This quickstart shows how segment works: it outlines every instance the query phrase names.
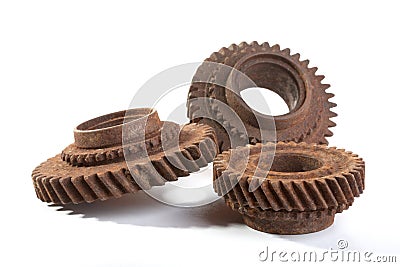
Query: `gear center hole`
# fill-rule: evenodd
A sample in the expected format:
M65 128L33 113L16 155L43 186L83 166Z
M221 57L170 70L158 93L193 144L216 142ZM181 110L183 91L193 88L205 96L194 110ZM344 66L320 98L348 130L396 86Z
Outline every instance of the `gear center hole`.
M275 92L267 88L257 87L253 87L251 88L247 88L240 92L241 97L246 103L249 107L256 111L266 115L277 116L286 114L289 112L289 108L284 99ZM267 103L267 105L264 104Z
M286 103L287 107L283 108L280 102L277 114L266 114L276 116L285 115L299 108L302 103L302 98L299 85L300 77L291 70L283 67L276 63L266 61L268 62L255 62L241 70L257 85L257 88L267 89L277 94ZM268 100L267 104L274 108L275 102L278 106L277 98L272 98L272 93L265 99ZM253 108L251 102L249 107ZM249 104L245 98L244 101Z
M323 163L319 160L315 158L308 156L297 154L287 154L277 153L275 156L270 170L276 172L303 172L315 170L323 166Z

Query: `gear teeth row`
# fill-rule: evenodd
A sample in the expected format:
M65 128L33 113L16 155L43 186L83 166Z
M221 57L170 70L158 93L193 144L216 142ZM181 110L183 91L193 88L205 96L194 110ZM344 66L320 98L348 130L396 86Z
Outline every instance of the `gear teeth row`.
M113 163L122 166L115 170L73 177L64 177L44 175L41 170L47 162L52 161L56 162L58 166L62 164L69 164L60 160L61 155L52 158L38 166L32 173L33 182L37 197L44 202L59 204L67 204L72 203L76 204L84 202L93 202L97 200L106 200L112 198L118 198L125 194L134 193L142 189L147 190L154 186L159 186L163 185L168 181L175 181L182 176L186 176L211 162L218 151L215 142L216 138L212 129L204 125L190 124L185 126L194 128L190 130L197 130L204 133L194 144L182 146L180 150L176 151L167 150L162 156L151 160L151 162L140 162L129 166L129 170L125 162ZM85 167L78 167L70 166L70 168L87 168ZM187 160L182 160L183 155Z
M214 181L214 188L216 192L232 203L237 203L242 207L259 208L263 210L284 211L310 211L331 209L335 209L339 213L354 203L354 198L359 196L363 191L365 187L364 176L365 178L365 165L363 161L350 152L339 151L352 161L354 166L350 169L337 175L312 179L299 180L291 179L265 179L260 187L253 192L248 191L252 179L261 179L256 177L242 176L238 173L226 170L226 161L229 154L225 153L216 157L214 161L214 177L220 177ZM298 144L294 143L285 143L279 142L276 146L283 146L298 148L309 148L310 144L302 143ZM316 148L326 150L327 153L338 151L333 148L328 148L324 146L315 146Z
M304 219L305 220L309 220L315 218L320 218L324 216L328 216L336 214L336 209L329 209L310 211L303 211L293 212L281 211L265 210L258 208L243 207L238 203L232 202L228 198L225 202L231 209L236 210L240 213L251 217L272 220L300 220Z
M102 163L106 161L112 161L123 158L124 154L123 153L123 148L119 147L118 148L110 150L105 152L95 153L75 154L69 153L65 150L62 151L61 155L61 159L66 162L74 166L91 166L93 165Z
M38 198L42 201L57 204L65 204L72 203L77 204L83 202L92 202L98 199L103 200L120 197L124 194L129 193L135 193L140 189L136 183L125 169L121 169L115 172L108 172L100 174L95 174L88 176L79 176L74 178L68 177L47 177L40 175L40 171L38 174L33 173L34 184Z

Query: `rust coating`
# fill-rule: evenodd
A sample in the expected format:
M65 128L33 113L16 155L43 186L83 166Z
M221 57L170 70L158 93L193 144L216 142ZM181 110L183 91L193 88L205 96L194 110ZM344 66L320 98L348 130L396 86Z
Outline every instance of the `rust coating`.
M236 162L230 162L231 149L220 154L214 159L214 189L219 195L223 195L228 206L242 214L246 224L254 229L265 232L279 234L304 234L322 230L330 226L334 220L334 215L348 208L363 191L365 187L365 164L363 160L351 152L322 145L288 142L277 142L275 154L272 165L268 166L259 165L260 152L274 149L272 143L251 145L237 148L236 152L245 151L249 152L249 158L244 173L235 170ZM271 169L265 177L254 177L257 164L260 169ZM261 179L261 186L250 193L249 186L253 179Z
M338 115L330 110L335 104L328 100L335 95L325 92L331 85L321 83L325 76L316 75L317 67L308 68L309 60L300 61L300 54L291 55L289 49L280 50L279 45L270 46L267 42L260 44L256 42L248 43L244 42L238 45L234 44L227 48L223 48L211 55L205 62L214 62L227 65L245 74L259 87L267 88L275 92L284 99L289 108L289 113L279 116L274 116L276 131L276 140L261 140L260 127L258 121L262 123L273 117L258 112L250 108L240 96L240 91L247 88L241 88L235 93L223 86L202 82L192 82L188 96L188 116L192 122L203 122L215 128L221 152L230 148L229 136L237 134L237 129L231 125L229 119L223 120L223 126L209 118L196 117L196 112L199 108L194 99L201 97L216 99L228 105L239 115L245 126L251 144L263 141L290 141L323 144L328 144L326 137L334 135L328 128L337 125L329 119ZM218 75L227 75L224 73L215 72L210 74L210 81L219 80ZM218 113L218 108L210 105L208 113ZM208 68L200 66L198 72L204 73Z
M206 125L193 123L185 125L181 128L177 124L170 122L160 122L156 111L148 109L140 109L131 113L141 114L134 118L127 118L132 127L131 131L139 128L135 126L135 120L139 120L137 124L141 127L145 118L147 122L145 126L146 131L144 142L139 142L134 138L127 144L122 145L121 135L124 112L119 112L103 116L95 119L96 135L78 133L79 146L92 147L87 149L80 147L75 143L69 146L60 154L47 160L34 169L32 176L34 187L38 198L43 201L58 204L89 202L114 198L143 189L149 189L153 186L163 185L168 181L174 181L181 176L186 176L211 162L218 151L215 144L216 138L213 129ZM106 143L113 146L104 148L102 138L108 139ZM80 131L91 131L91 127L82 123L87 128ZM109 133L115 133L114 141ZM164 133L162 140L160 132ZM150 120L147 114L151 114ZM96 147L96 142L100 148ZM129 161L124 160L129 157Z

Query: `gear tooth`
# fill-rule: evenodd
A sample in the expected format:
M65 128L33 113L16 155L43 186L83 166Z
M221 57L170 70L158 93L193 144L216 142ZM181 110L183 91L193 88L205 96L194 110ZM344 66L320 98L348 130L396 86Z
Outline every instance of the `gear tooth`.
M216 142L215 140L215 136L212 137L214 138L207 138L199 144L199 147L202 154L205 158L207 162L212 162L214 158L218 151L217 150Z
M85 159L85 161L89 163L90 164L94 163L95 161L95 156L93 155L87 155Z
M313 68L309 68L309 71L313 74L315 75L316 71L317 73L318 68L316 67L311 67Z
M300 211L309 210L316 210L317 208L313 200L308 193L306 189L303 181L297 182L299 181L294 181L293 183L293 187L297 194L299 198L302 202L303 210Z
M270 204L273 210L277 211L281 209L281 204L275 192L272 187L271 182L272 181L267 181L267 182L262 184L261 187L262 191L263 191L265 196Z
M112 173L115 179L122 187L124 193L136 193L139 189L139 188L132 178L129 172L123 168ZM168 166L163 165L164 174L168 177L169 173L169 170ZM162 161L165 158L161 158ZM156 165L155 163L154 166Z
M267 42L265 42L260 45L265 48L270 48L270 44Z
M282 185L281 181L270 181L272 191L273 190L275 194L275 195L281 204L281 208L279 209L282 209L290 211L292 210L292 208L288 200L288 198L284 193L284 189L282 190L283 185Z
M60 183L59 180L61 179L57 177L58 178L52 178L49 180L50 184L52 187L57 196L60 201L60 203L64 204L71 203L71 200Z
M53 177L49 176L51 177L46 177L42 179L43 184L45 191L46 189L47 194L52 202L55 204L60 204L62 203L60 199L58 197L54 189L50 183L50 181Z
M208 165L208 161L207 160L203 155L202 151L200 149L197 145L192 145L188 147L186 147L186 150L190 153L192 157L195 161L197 165L201 168L206 166Z
M304 184L308 193L313 200L318 210L319 209L328 209L328 204L325 202L324 198L314 182L305 181Z
M282 49L282 53L287 54L285 55L290 56L290 50L291 49L287 48L283 50Z
M304 66L302 67L308 67L308 66L310 62L308 59L303 61L300 63Z
M104 153L99 153L101 154L97 154L95 157L96 161L103 161L107 158L106 157Z
M257 202L263 210L271 209L272 207L265 195L261 188L262 184L261 185L260 187L259 187L253 192L254 196L255 197Z
M330 84L321 84L321 86L322 90L326 91L329 87L330 89Z
M347 180L344 176L337 176L335 178L338 184L339 184L342 191L346 199L347 203L353 203L354 199L354 195L353 194L350 186Z
M271 47L272 51L276 52L280 51L280 45L278 44L276 44Z
M182 154L184 158L181 158L182 163L189 172L196 172L200 170L200 168L196 163L194 159L188 151L184 150L183 149L180 153Z
M330 189L325 179L325 181L316 180L316 185L328 206L328 208L331 207L338 207L339 205L334 195Z
M52 202L52 201L44 186L44 181L43 181L46 177L47 176L39 175L38 175L35 181L35 184L39 191L41 196L42 196L41 200L48 203Z
M84 176L82 175L71 179L71 181L74 186L81 196L83 197L84 201L90 203L95 201L98 197L95 193L86 182Z
M252 41L250 44L250 46L258 46L256 47L260 46L258 42L256 41Z
M221 53L215 52L214 53L213 52L209 58L213 61L218 61L221 57L223 55L219 54Z
M242 42L239 44L239 48L242 48L247 47L250 45L246 42Z
M333 98L335 95L332 93L326 93L327 99Z
M338 114L332 111L329 111L328 116L329 114L329 118L337 117L338 115Z
M84 179L86 183L94 193L98 199L99 198L101 200L105 200L109 198L111 195L111 193L107 188L100 180L97 174L92 174L94 175L85 176Z
M343 175L346 179L351 189L353 196L356 197L360 196L360 192L358 187L357 182L354 176L350 173L343 173Z
M249 189L253 179L259 179L255 177L252 177L250 178L248 177L244 179L240 179L236 178L239 182L238 182L240 186L242 194L244 195L246 200L250 207L254 208L258 206L257 202L252 191L251 193Z
M221 55L225 56L229 54L229 49L225 47L224 47L220 49L219 52Z
M61 155L61 159L64 161L68 161L67 160L68 155L64 153L66 152L62 151Z
M302 202L295 192L295 190L293 184L294 183L293 181L287 182L281 181L281 185L284 193L289 201L291 205L291 210L295 210L304 211L305 209Z
M301 54L297 53L291 56L295 61L299 62L300 60L300 55Z
M347 200L347 199L341 187L335 178L329 178L325 180L329 188L333 195L336 200L338 207L342 206L346 206L350 204Z
M332 137L333 136L333 132L328 129L327 129L325 133L325 137Z
M83 202L84 202L84 198L82 196L76 188L71 181L71 177L64 177L66 178L62 178L59 180L61 185L64 189L65 191L68 195L71 200L72 203L77 204Z
M358 191L359 189L360 195L362 193L364 189L364 185L363 178L360 173L356 170L352 170L350 173L354 176L356 183L358 187Z
M365 165L360 165L362 166L358 166L354 167L354 169L357 173L358 171L360 181L359 182L361 185L362 192L365 188Z
M336 123L331 120L329 120L328 123L328 127L335 127L338 125Z
M329 108L333 108L337 107L337 104L333 102L328 102Z
M236 44L232 44L227 48L232 51L233 51L237 50L238 46Z
M221 195L225 195L230 198L234 200L234 201L238 201L238 200L234 191L230 189L232 189L229 184L227 185L229 177L230 172L224 171L219 178L220 193Z
M132 168L133 167L130 168L132 176L135 180L139 187L145 190L149 190L154 186L164 185L164 181L159 179L159 175L152 165L146 162L143 163L136 166L135 165L135 170L133 173Z
M84 164L85 162L85 157L86 159L85 155L80 155L76 157L73 157L73 159L71 163Z
M324 75L316 75L316 79L321 83L323 79L324 81L325 77Z

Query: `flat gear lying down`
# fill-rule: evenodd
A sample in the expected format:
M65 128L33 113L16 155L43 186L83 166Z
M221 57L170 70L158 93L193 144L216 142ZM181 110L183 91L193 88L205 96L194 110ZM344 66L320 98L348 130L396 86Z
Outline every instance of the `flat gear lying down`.
M117 198L128 193L134 193L142 189L149 189L153 186L163 185L167 181L174 181L181 176L186 176L211 162L218 151L217 149L214 131L209 126L193 123L181 126L171 122L160 122L156 110L143 108L128 110L129 118L125 116L125 111L118 112L102 116L86 122L78 126L75 130L75 143L65 148L61 154L47 160L34 169L32 176L34 187L38 198L43 201L58 204L89 202ZM122 127L124 119L133 134L134 138L126 142L122 142ZM145 124L145 135L142 139L134 134Z
M246 224L254 229L270 233L283 234L301 234L319 231L328 227L333 223L335 214L347 209L363 191L365 187L365 164L363 160L353 153L323 145L288 142L290 143L278 142L276 146L275 156L272 154L275 147L272 143L252 145L229 150L218 155L214 161L214 188L219 195L223 195L228 206L241 213ZM268 166L259 161L261 155L274 157L272 163ZM261 186L251 192L249 186L253 179L260 179ZM241 152L248 156L244 170L238 170L236 166L240 166L239 162L247 159L239 156ZM263 170L271 170L263 178L254 174L257 167ZM236 160L231 157L233 151L238 154Z

